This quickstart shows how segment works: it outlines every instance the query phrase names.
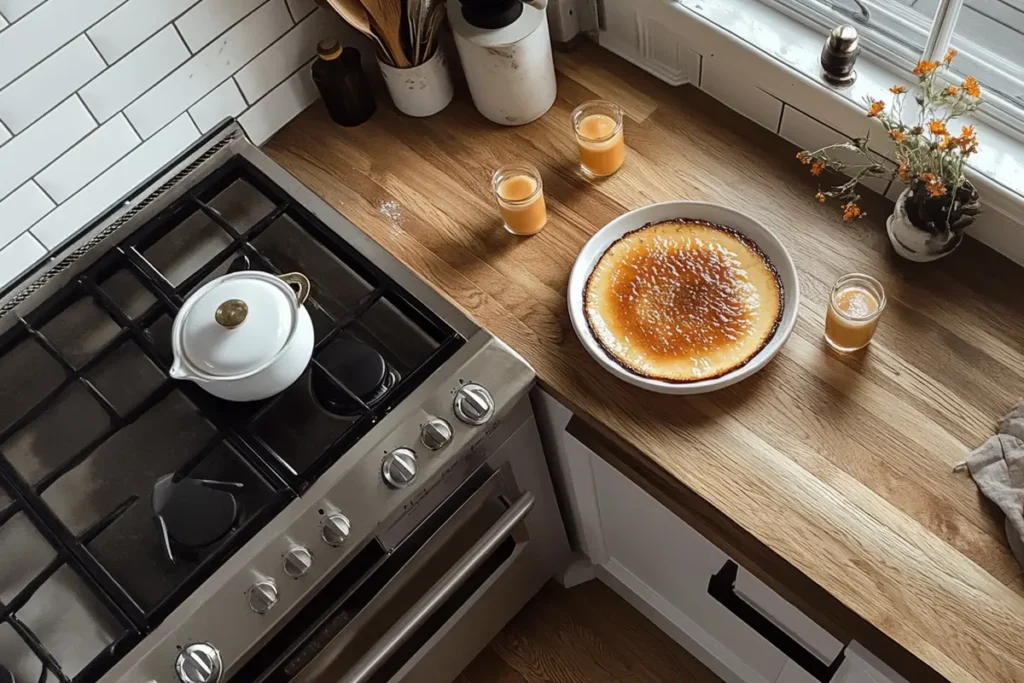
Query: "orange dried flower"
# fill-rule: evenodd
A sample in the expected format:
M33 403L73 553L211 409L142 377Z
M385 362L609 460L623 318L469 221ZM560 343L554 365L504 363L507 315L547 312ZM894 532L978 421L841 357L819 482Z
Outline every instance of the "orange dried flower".
M908 182L910 178L910 170L908 166L905 162L900 162L898 169L898 175L901 180L905 182Z
M956 96L959 91L958 86L951 85L946 88L945 93L950 96Z
M895 85L890 88L890 92L894 94L903 94L907 92L907 90L904 86L900 85Z
M883 101L874 101L870 106L867 116L870 117L874 117L880 114L884 110L885 104Z
M939 148L944 150L948 148L951 144L955 144L959 140L948 135L945 135L939 143Z
M796 158L803 164L806 165L811 162L811 155L804 151L801 151L796 154Z
M946 192L946 188L941 179L937 177L934 173L926 172L919 175L921 181L926 183L927 188L931 196L936 197L943 196Z
M846 204L842 207L844 212L843 217L844 221L853 221L862 215L862 212L859 206L855 203L851 201Z
M919 77L923 77L933 72L939 66L938 62L923 60L916 65L913 71L913 74Z
M890 137L897 143L902 143L906 140L907 136L905 132L898 130L893 129L889 133Z
M941 136L948 136L949 133L945 125L942 121L934 120L929 123L929 129L932 135Z
M959 146L963 154L967 155L977 151L978 144L973 125L962 127L961 138L954 140Z
M821 162L815 161L811 165L810 171L812 175L817 176L821 174L824 168Z
M816 193L815 197L819 202L820 203L825 203L826 200L826 196L820 191Z
M977 80L974 76L968 76L962 85L963 89L971 96L977 98L981 97L981 92L979 84Z
M958 50L951 48L947 52L943 61L946 65L950 64L953 60L958 54Z

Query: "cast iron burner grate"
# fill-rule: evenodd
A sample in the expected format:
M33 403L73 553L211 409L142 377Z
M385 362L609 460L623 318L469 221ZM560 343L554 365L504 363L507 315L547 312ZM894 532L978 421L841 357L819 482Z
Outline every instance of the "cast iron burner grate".
M462 337L240 156L235 157L93 264L0 337L0 553L15 560L0 567L0 682L91 683L99 678L292 499L297 496L463 344ZM204 283L234 268L280 273L300 270L312 279L312 295L307 304L315 327L314 357L303 376L279 396L255 403L231 404L212 397L194 384L169 380L171 321L189 294ZM46 605L64 615L59 628L41 617Z

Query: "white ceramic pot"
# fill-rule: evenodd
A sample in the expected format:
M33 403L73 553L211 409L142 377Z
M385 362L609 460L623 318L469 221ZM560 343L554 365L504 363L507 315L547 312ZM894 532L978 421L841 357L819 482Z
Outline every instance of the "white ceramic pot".
M175 318L172 330L174 361L170 370L171 378L192 380L212 395L231 401L252 401L264 399L283 391L303 373L311 358L314 342L311 318L303 305L309 294L310 282L302 273L291 273L279 276L258 271L240 271L219 277L203 286L187 299Z
M442 110L452 101L454 90L443 49L439 45L433 56L421 65L401 69L379 62L381 70L389 92L396 107L405 114L416 117L432 116Z
M910 220L905 207L906 200L912 191L907 187L898 197L893 213L887 220L887 233L896 252L902 257L915 262L929 262L937 260L951 253L959 245L963 238L963 232L955 233L951 232L946 235L937 236L916 227Z

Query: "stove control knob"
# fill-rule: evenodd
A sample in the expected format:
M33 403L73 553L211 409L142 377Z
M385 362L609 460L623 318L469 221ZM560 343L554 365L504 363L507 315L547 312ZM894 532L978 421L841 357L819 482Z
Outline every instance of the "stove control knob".
M494 402L492 396L483 386L473 383L469 383L460 388L456 394L453 405L454 411L459 420L469 425L476 426L484 424L494 415Z
M382 473L385 483L393 489L400 489L406 487L415 479L417 471L416 456L414 452L407 448L397 448L386 455L382 464Z
M175 669L178 679L182 683L219 683L223 673L222 661L219 651L209 643L194 643L184 647L178 656L175 663Z
M437 451L443 449L451 442L453 435L451 424L442 418L438 417L433 417L424 424L421 428L421 441L425 447L432 451Z
M326 517L322 525L321 532L321 538L329 545L333 547L339 547L346 541L350 533L350 523L347 517L339 513L333 513Z
M248 602L251 609L258 614L265 614L276 605L278 598L278 592L276 584L273 580L268 578L260 580L253 584L247 592Z
M297 579L307 574L313 566L313 557L311 552L307 548L300 546L295 546L284 555L283 568L286 575L294 579Z

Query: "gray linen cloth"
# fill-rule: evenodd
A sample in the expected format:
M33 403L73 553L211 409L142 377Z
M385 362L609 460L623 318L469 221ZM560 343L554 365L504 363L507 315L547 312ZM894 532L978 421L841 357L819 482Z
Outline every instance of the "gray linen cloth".
M986 442L969 454L964 464L983 494L1001 508L1006 516L1005 527L1010 546L1020 564L1024 566L1024 498L1024 402L1013 408L997 425L997 434L989 438Z

